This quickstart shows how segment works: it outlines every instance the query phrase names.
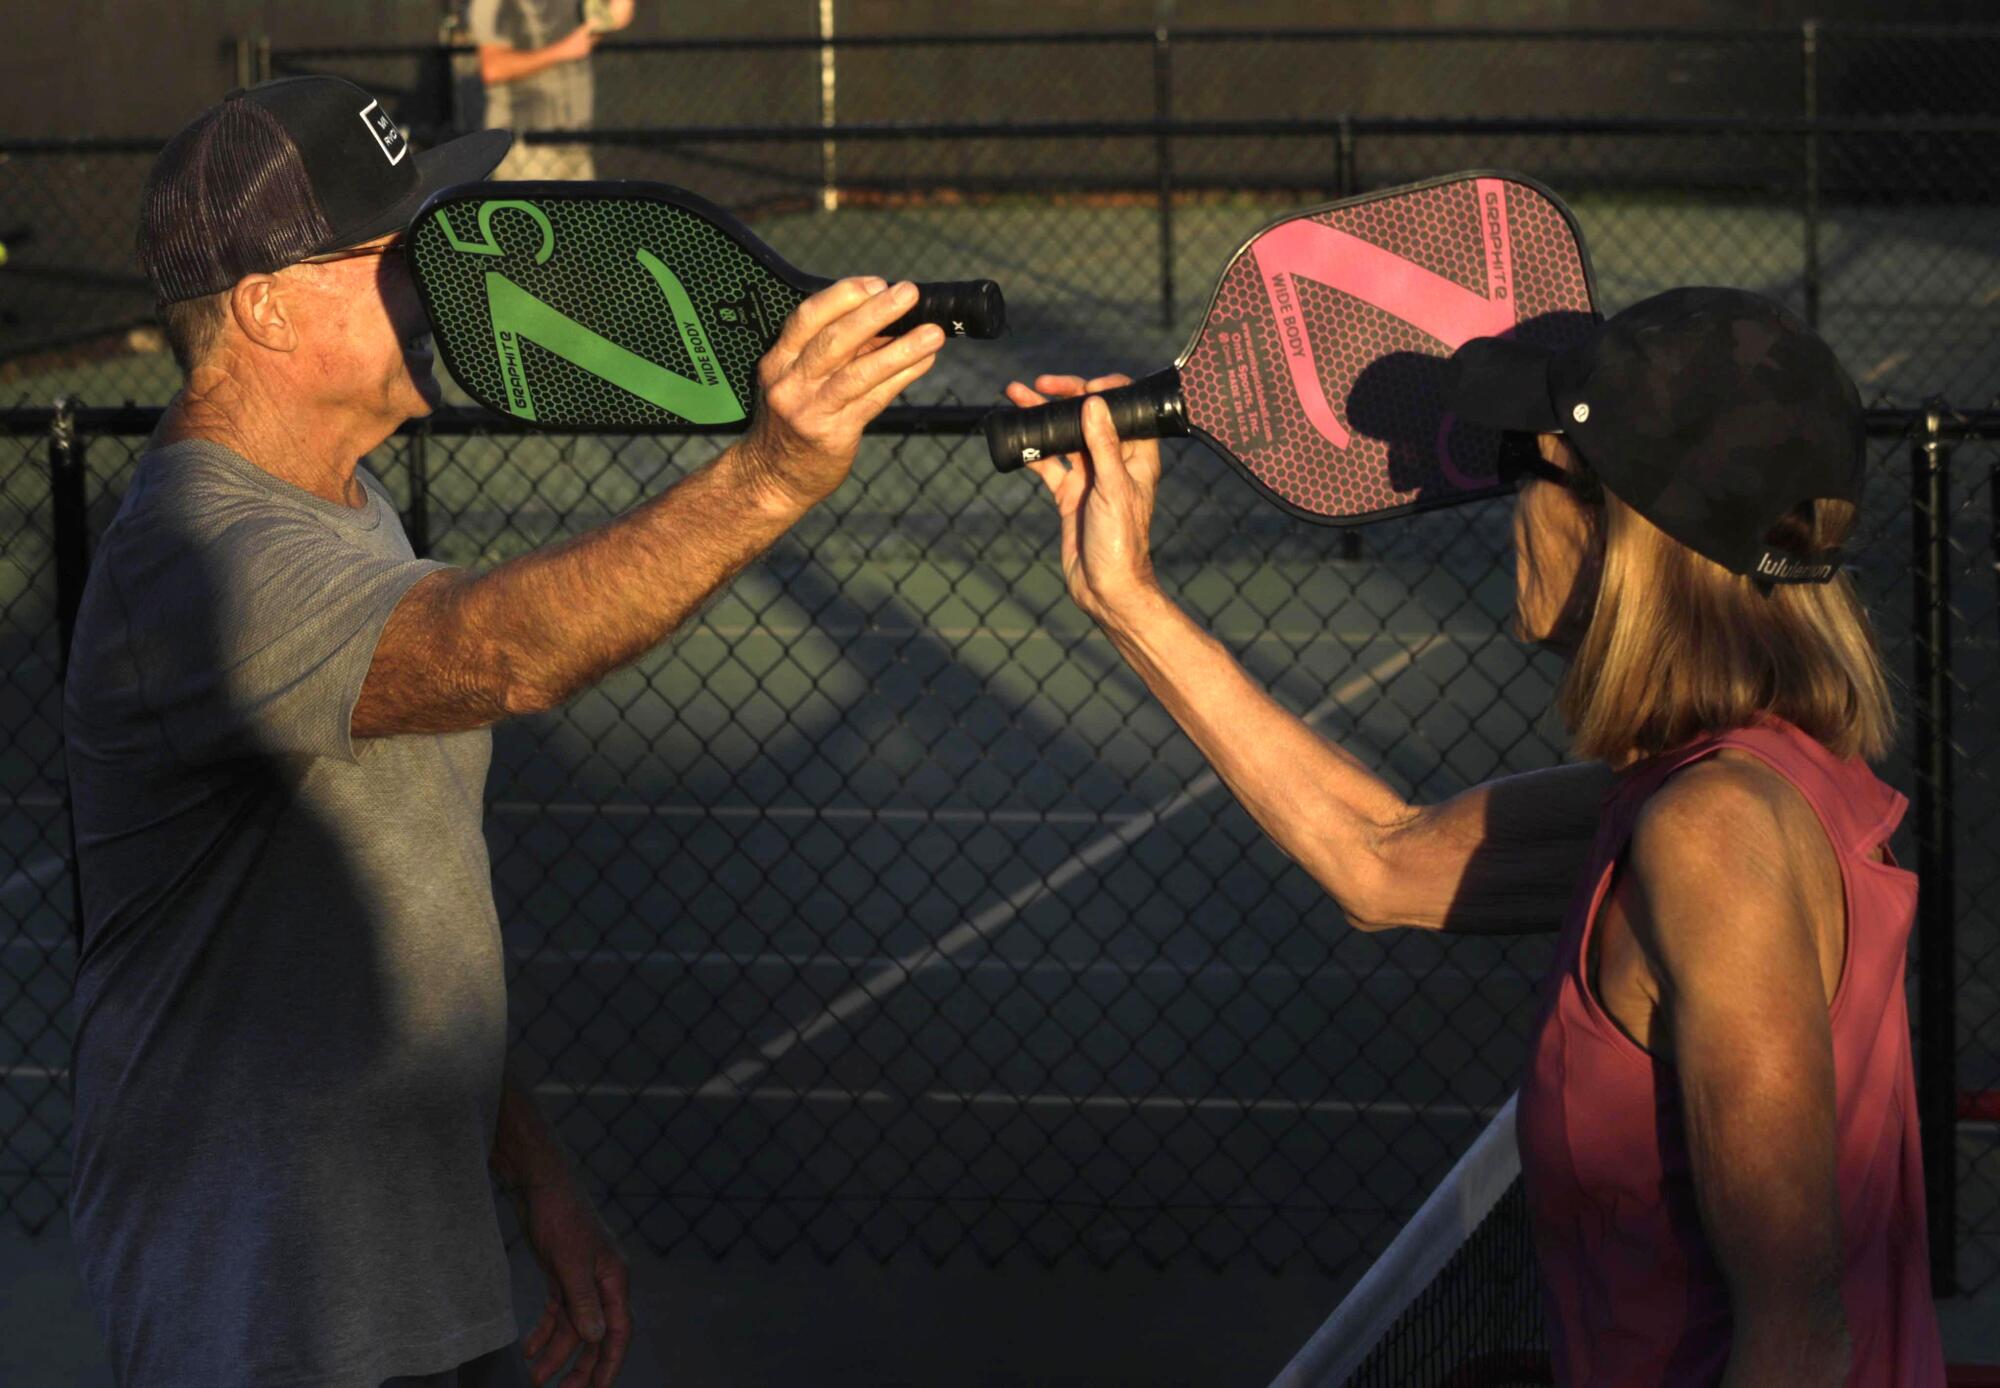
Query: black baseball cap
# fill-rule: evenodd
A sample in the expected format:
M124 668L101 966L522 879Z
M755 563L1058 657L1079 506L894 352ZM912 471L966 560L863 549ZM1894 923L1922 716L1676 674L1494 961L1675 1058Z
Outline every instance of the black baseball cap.
M1803 503L1826 497L1860 503L1865 467L1865 422L1857 388L1826 343L1799 318L1767 296L1732 288L1690 287L1671 290L1632 305L1568 348L1550 349L1513 338L1475 338L1455 353L1449 408L1466 421L1506 430L1564 434L1609 491L1676 540L1736 573L1775 583L1826 582L1837 574L1843 556L1837 549L1806 556L1771 548L1766 535L1782 517Z
M408 225L428 196L442 187L485 179L504 156L513 138L505 129L474 132L421 152L414 151L383 105L360 87L339 77L317 75L277 79L232 92L183 128L164 148L149 174L142 199L138 253L158 302L165 304L226 290L245 275L269 272L321 253L360 244Z

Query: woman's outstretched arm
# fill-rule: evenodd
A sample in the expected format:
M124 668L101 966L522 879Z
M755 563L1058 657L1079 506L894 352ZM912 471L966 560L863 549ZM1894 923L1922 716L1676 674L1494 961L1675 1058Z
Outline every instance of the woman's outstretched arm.
M1034 463L1063 517L1062 558L1069 590L1209 760L1237 798L1282 849L1309 871L1359 927L1413 926L1460 931L1508 932L1555 929L1588 853L1611 774L1599 764L1562 767L1489 781L1431 807L1411 804L1356 757L1270 698L1223 647L1174 604L1154 579L1148 551L1150 522L1159 474L1158 446L1150 441L1119 442L1104 407L1092 404L1084 413L1089 455ZM1048 395L1071 395L1121 384L1125 378L1041 377L1035 384ZM1033 405L1042 394L1017 384L1008 392L1016 404Z

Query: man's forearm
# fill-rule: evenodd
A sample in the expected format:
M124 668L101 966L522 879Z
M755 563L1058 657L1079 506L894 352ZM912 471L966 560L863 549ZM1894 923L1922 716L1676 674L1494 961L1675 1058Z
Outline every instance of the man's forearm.
M575 1182L574 1162L534 1098L531 1088L518 1076L510 1056L506 1068L490 1164L496 1180L509 1194L522 1198L536 1190Z
M529 78L560 64L574 59L560 51L556 44L537 49L519 49L503 44L480 44L478 54L481 80L486 86L500 85Z
M356 736L459 730L554 706L661 641L805 514L807 502L769 480L740 443L662 495L589 533L508 561L483 574L443 573L424 579L407 593L386 626L351 723Z

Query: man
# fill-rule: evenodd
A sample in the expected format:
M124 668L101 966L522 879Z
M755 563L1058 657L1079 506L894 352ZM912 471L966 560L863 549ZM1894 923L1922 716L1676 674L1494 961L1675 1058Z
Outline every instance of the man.
M465 22L475 43L479 76L485 96L484 126L488 129L589 131L594 122L594 76L590 57L600 33L627 28L633 17L635 0L592 0L587 9L577 0L470 0ZM595 163L589 145L521 145L512 149L493 176L508 179L558 178L587 179L595 177Z
M550 1303L526 1343L538 1384L576 1355L564 1388L609 1385L630 1339L625 1267L525 1086L503 1075L506 1020L501 944L480 825L493 721L554 706L659 641L845 478L865 424L931 364L944 336L932 326L885 344L878 334L914 303L915 286L844 280L803 303L761 365L761 396L746 437L673 488L597 530L478 574L415 559L384 491L357 460L438 400L425 319L394 239L430 190L487 174L510 137L485 131L417 155L359 87L310 76L240 91L199 117L162 152L145 189L139 249L185 378L102 541L79 616L66 691L66 744L85 903L78 981L72 1217L81 1265L122 1384L331 1388L518 1383L508 1274L486 1168L519 1197L526 1236L550 1278Z

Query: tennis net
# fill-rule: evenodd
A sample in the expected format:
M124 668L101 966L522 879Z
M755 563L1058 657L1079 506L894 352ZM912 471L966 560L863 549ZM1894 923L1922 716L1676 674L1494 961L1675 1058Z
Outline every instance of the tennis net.
M1515 1103L1511 1097L1388 1248L1275 1380L1272 1388L1375 1388L1500 1388L1504 1385L1550 1384L1551 1379L1538 1273L1533 1252L1514 1129Z

